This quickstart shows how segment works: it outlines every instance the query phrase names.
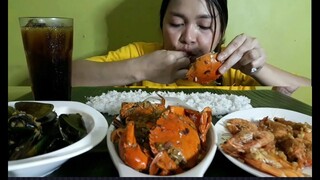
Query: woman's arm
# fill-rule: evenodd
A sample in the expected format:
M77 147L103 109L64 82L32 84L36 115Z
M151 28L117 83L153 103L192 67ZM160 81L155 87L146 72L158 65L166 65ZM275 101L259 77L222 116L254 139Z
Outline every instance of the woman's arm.
M273 88L272 89L286 95L291 96L293 92L295 92L299 87L304 86L311 86L311 80L305 77L295 75L277 68L269 64L265 64L261 70L255 73L253 73L253 77L263 84L269 84L273 86Z
M224 61L223 65L221 66L219 70L221 74L225 73L228 69L232 67L239 70L244 73L252 77L262 85L267 86L275 86L273 89L277 90L283 93L288 95L295 91L298 87L305 86L311 86L311 80L305 77L299 76L283 70L271 65L266 63L266 55L263 48L261 48L259 43L257 39L248 36L244 34L240 34L231 41L228 45L218 56L218 60ZM258 69L258 71L252 72L252 69Z
M185 52L175 51L159 50L139 57L131 59L118 61L114 62L97 62L86 60L79 60L73 61L72 70L72 82L73 86L118 86L130 84L144 80L147 80L160 83L171 83L178 79L185 77L187 70L190 61Z
M115 62L97 62L86 60L77 60L73 61L72 68L72 85L75 86L113 86L124 85L140 81L142 77L139 73L140 72L139 67L139 62L135 63L138 60L133 59L131 60L127 60Z
M299 76L280 69L276 67L269 64L265 64L259 71L251 74L252 78L253 77L262 84L264 85L275 86L281 86L294 87L307 86L311 86L311 80L305 77Z

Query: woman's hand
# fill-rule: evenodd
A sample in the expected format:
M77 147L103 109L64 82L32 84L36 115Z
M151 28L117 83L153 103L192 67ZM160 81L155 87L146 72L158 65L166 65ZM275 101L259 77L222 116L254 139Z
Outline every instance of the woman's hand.
M293 92L297 90L298 88L297 86L293 87L283 86L275 86L271 88L273 89L272 90L278 91L279 92L288 96L291 96Z
M241 35L236 36L220 54L219 52L217 59L224 62L222 66L220 67L219 71L222 75L223 74L229 69L232 67L235 69L239 69L242 72L246 74L251 75L262 69L265 64L266 60L266 55L264 51L260 46L258 41L256 38L250 37L244 34L239 34Z
M264 51L260 46L256 38L250 37L244 34L240 34L231 41L228 45L222 52L218 54L217 59L220 61L224 61L223 65L219 69L219 73L223 74L232 67L239 70L245 74L250 75L258 81L261 85L270 86L277 86L282 88L273 88L276 90L288 95L293 93L298 87L303 86L311 86L311 79L304 77L296 75L271 65L266 63L266 55Z
M190 63L190 60L185 52L179 51L159 50L140 57L136 60L140 61L141 75L142 75L141 79L165 84L172 83L178 79L185 78L188 69L187 69Z

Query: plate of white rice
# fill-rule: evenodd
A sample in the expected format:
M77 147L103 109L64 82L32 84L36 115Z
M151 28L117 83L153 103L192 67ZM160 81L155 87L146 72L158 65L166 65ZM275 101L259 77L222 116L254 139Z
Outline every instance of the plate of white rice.
M190 107L194 107L196 110L200 111L208 106L212 109L212 115L216 116L220 116L225 115L229 113L241 110L250 109L252 108L251 101L248 97L242 95L228 94L219 94L208 92L198 92L186 93L182 91L178 92L161 91L157 91L149 92L139 89L140 90L132 90L124 92L120 92L115 90L108 91L98 96L93 96L87 97L86 96L87 100L86 104L92 107L98 111L102 113L106 113L110 115L114 115L118 114L121 107L121 102L138 102L143 100L149 97L155 97L159 95L165 97L174 97L179 99Z

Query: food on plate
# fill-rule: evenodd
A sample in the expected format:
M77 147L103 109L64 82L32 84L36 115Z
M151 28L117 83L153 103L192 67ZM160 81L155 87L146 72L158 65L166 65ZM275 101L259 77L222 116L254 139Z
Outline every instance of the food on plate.
M116 146L120 157L124 163L136 170L145 173L153 175L172 175L181 173L195 166L203 159L207 152L207 146L206 135L211 126L212 118L211 110L208 106L200 112L196 110L188 109L181 106L165 106L165 99L161 97L161 103L152 103L146 100L142 102L123 102L121 108L119 118L114 120L113 123L117 129L114 130L111 135L111 140Z
M221 144L221 148L225 153L246 163L262 171L278 177L303 177L302 169L306 167L312 167L312 126L307 123L294 122L283 118L275 117L271 120L268 116L256 121L251 121L239 118L229 119L226 123L226 127L232 136Z
M189 93L182 91L171 92L169 91L150 91L150 92L139 89L137 90L132 90L120 92L115 90L105 92L98 96L88 97L86 104L103 113L107 113L109 115L118 115L121 108L121 102L136 102L140 101L149 97L154 97L158 96L158 94L164 97L172 97L177 98L184 102L187 105L199 111L200 111L206 107L210 107L214 116L219 116L227 114L236 111L248 109L252 109L251 99L247 97L242 95L230 94L222 94L212 93L208 91L202 92L195 92Z
M57 150L67 146L79 140L87 134L87 131L83 121L82 117L79 113L69 114L63 114L57 115L52 104L39 102L16 102L14 107L8 105L8 160L15 160L27 158Z
M217 53L210 52L199 57L192 63L186 75L188 80L191 81L204 85L208 85L212 83L220 77L221 75L218 71L218 70L222 64L220 61L216 60L217 54Z
M233 118L235 119L231 119L227 122L226 127L230 133L234 135L243 130L250 131L256 131L258 129L256 125L252 123L251 122L244 119L238 118Z
M297 163L300 168L312 166L312 126L307 123L298 123L286 120L283 118L274 118L274 122L267 118L263 118L259 123L259 128L264 129L271 131L275 134L275 140L279 149L285 153L289 161L293 161ZM286 128L282 128L285 126Z

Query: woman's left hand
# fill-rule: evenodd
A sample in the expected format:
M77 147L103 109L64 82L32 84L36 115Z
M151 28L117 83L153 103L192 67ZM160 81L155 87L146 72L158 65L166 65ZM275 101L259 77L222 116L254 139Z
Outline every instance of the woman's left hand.
M219 71L222 75L223 74L229 69L232 67L235 69L239 69L242 72L249 75L252 75L261 69L262 69L266 62L266 55L264 51L260 46L259 42L256 38L250 37L244 34L240 34L233 39L223 51L219 53L217 59L224 62L222 66L220 67Z

